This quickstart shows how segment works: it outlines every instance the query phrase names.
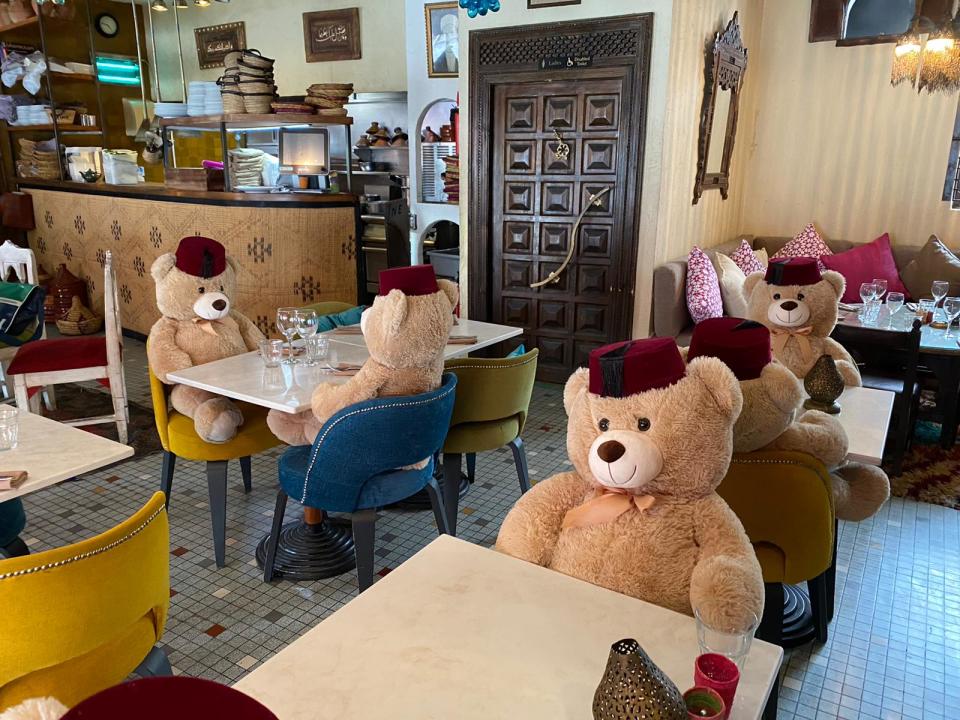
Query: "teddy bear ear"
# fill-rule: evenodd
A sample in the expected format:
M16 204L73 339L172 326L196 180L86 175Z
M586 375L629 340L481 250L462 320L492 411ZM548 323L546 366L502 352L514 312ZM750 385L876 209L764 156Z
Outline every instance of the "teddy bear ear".
M449 280L442 279L438 279L437 284L447 297L450 302L452 308L456 308L460 298L459 285Z
M384 324L389 336L395 336L399 333L400 327L407 316L408 306L408 300L405 294L398 289L394 289L389 292L387 296L378 298L381 308L380 310L383 314Z
M790 369L776 361L772 361L762 370L760 378L767 395L771 400L782 412L787 413L797 410L804 395L800 381Z
M736 418L740 413L742 406L742 394L738 380L731 370L720 360L712 357L703 356L694 359L687 367L686 378L692 378L702 384L706 395L710 397L724 415Z
M746 276L743 283L743 295L748 301L756 285L764 278L764 271L757 271Z
M586 368L580 368L571 375L565 385L563 399L566 414L569 416L573 406L582 393L587 391L589 384L589 370Z
M158 282L162 280L176 265L176 256L172 253L166 253L158 257L152 264L150 272L154 280Z
M846 282L844 276L838 272L829 270L822 273L822 279L828 282L832 287L838 299L843 296L845 289Z

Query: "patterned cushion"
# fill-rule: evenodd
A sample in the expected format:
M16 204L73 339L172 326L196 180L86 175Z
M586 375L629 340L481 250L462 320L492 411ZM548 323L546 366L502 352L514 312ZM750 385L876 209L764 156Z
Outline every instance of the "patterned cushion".
M729 255L729 256L746 276L754 272L763 271L765 268L747 240L743 238L737 250Z
M771 259L798 257L810 257L817 258L819 268L822 272L827 269L819 259L822 255L832 255L832 251L826 244L822 237L813 224L809 222L803 230L795 236L773 255Z
M698 247L694 246L688 255L687 268L686 291L688 310L695 324L705 319L723 316L722 298L717 274L708 256Z

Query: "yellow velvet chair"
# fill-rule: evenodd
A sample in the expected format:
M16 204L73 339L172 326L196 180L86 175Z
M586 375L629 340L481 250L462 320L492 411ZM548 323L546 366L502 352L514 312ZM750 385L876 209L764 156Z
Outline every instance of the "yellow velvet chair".
M169 605L169 530L163 495L158 491L142 509L115 528L81 542L32 555L0 560L0 670L0 712L29 698L52 696L69 707L106 688L124 681L134 671L144 675L171 674L164 652L156 646L163 633Z
M167 388L148 367L156 427L164 450L161 481L161 489L169 502L176 459L205 462L212 521L216 563L218 567L225 567L226 506L227 465L229 461L239 459L245 492L249 492L252 486L251 467L251 456L281 444L266 425L267 408L238 402L244 417L244 422L233 439L223 444L206 443L196 434L193 420L175 411L168 411Z

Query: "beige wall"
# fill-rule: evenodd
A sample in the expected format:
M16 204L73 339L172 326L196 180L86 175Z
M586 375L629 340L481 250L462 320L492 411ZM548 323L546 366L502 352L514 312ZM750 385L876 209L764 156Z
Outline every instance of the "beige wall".
M808 2L767 2L759 53L753 57L753 80L759 84L759 112L754 151L748 164L741 231L769 235L791 235L813 220L827 236L865 242L888 230L896 244L920 244L933 232L956 245L960 240L960 215L940 200L958 94L919 95L910 87L889 85L892 45L837 47L831 43L807 43ZM737 137L745 145L752 141L746 132Z

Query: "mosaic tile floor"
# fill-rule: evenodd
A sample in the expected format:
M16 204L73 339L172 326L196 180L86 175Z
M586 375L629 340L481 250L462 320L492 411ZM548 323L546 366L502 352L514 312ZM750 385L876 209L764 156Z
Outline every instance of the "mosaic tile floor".
M944 508L895 498L875 517L861 524L841 524L837 580L837 609L827 645L792 650L783 667L780 718L945 718L947 678L960 677L960 513ZM179 461L170 508L171 542L171 610L164 642L176 671L232 683L356 595L356 579L353 573L322 582L265 584L252 556L258 540L269 531L275 493L276 452L253 458L254 489L244 496L237 466L231 466L227 537L227 568L215 569L203 465ZM141 457L25 498L29 524L23 536L34 550L70 543L110 527L134 512L157 487L161 455ZM460 537L482 545L493 545L502 517L520 493L509 451L480 456L477 481L461 505ZM525 439L533 481L567 468L561 387L539 384L535 390ZM430 512L389 511L380 514L377 529L376 571L386 574L431 540L437 533ZM131 401L149 407L143 344L127 340L125 360ZM295 517L298 508L291 502L287 517Z

